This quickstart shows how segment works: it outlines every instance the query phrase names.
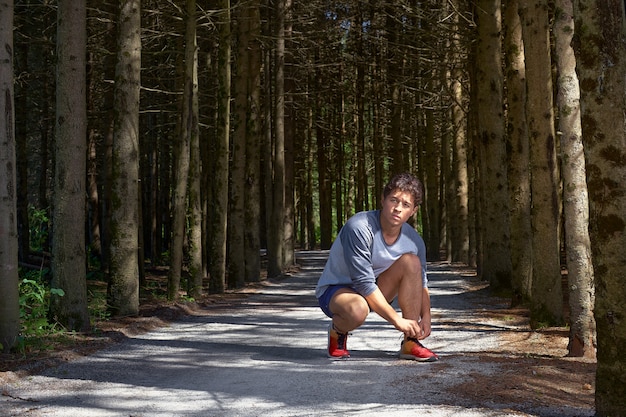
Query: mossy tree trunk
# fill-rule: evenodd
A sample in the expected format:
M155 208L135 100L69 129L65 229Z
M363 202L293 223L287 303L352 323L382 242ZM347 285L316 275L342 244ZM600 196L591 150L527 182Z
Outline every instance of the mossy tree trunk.
M86 244L85 235L87 124L86 91L86 2L82 0L63 0L58 3L57 20L57 79L54 200L53 215L52 279L51 287L62 290L64 294L52 294L50 300L50 315L52 319L59 322L69 330L86 331L90 329L90 323L87 305L86 272Z
M518 12L518 0L512 0L507 3L505 18L505 31L504 44L508 108L506 129L507 133L507 146L509 150L508 168L511 233L512 280L512 305L516 306L529 300L531 295L532 259L531 198L529 161L529 141L525 108L526 102L526 75L524 59L524 47L521 24Z
M572 0L557 0L554 30L556 40L555 45L558 76L557 97L561 151L561 162L563 182L563 195L565 238L569 291L570 329L568 350L569 356L580 356L595 358L595 320L593 316L594 294L593 271L589 233L589 212L585 162L581 126L579 81L576 72L576 61L571 44L574 33L573 6Z
M501 60L501 2L497 0L479 0L476 6L478 36L475 66L476 78L477 131L478 133L481 194L480 220L482 241L480 270L483 279L489 281L494 288L503 288L510 287L511 266L508 191L508 177L506 167L506 149L503 108L503 78Z
M526 77L533 82L527 83L526 116L529 130L532 207L531 213L532 225L532 266L531 325L535 327L541 325L561 324L563 319L563 301L561 285L560 252L560 210L559 179L554 122L552 73L551 68L550 29L548 16L549 8L547 0L520 0L519 7L525 53Z
M12 54L13 46L13 1L9 0L0 4L0 41L3 46L0 50L0 173L0 239L0 304L0 349L8 352L15 343L19 332L18 253L16 174L15 168L16 148L15 140L13 58Z
M212 222L210 245L210 290L215 293L224 293L226 286L226 263L227 251L226 247L227 235L229 176L229 143L230 139L231 63L232 46L231 41L231 21L230 0L220 0L218 18L219 45L217 69L218 77L217 108L218 107L216 136L214 140L213 171L212 198L209 203L211 213L210 218Z
M112 152L112 170L110 240L110 275L108 289L108 297L109 309L114 316L137 315L139 308L139 259L138 255L139 245L139 123L139 103L141 59L141 4L139 0L121 0L120 5L117 60L115 81L114 102L115 113L114 120Z
M576 58L581 90L582 126L590 204L590 233L596 292L594 312L597 329L597 363L595 395L596 416L626 417L626 327L623 322L626 315L626 250L626 129L626 104L624 100L626 85L626 55L624 11L624 2L616 0L577 0L575 11L576 29L579 39Z

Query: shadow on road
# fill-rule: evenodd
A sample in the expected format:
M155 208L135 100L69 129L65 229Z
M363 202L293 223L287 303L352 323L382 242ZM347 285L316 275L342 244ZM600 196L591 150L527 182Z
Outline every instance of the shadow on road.
M299 270L287 276L266 282L234 305L209 309L160 329L136 336L89 356L46 371L42 374L4 386L1 409L9 415L45 416L260 416L326 415L393 416L417 415L442 416L593 416L593 394L581 386L564 386L566 375L576 368L582 378L588 377L594 366L553 356L521 355L502 348L505 334L530 332L518 321L491 314L507 308L505 300L491 297L469 267L431 264L429 276L433 309L433 335L424 342L441 356L440 362L428 364L399 360L396 355L402 336L374 313L349 337L349 346L353 356L350 360L330 360L325 356L327 319L317 306L313 290L328 254L323 251L298 252Z

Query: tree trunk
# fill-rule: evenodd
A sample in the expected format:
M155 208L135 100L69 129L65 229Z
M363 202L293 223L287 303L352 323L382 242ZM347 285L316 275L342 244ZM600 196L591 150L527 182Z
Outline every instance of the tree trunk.
M331 126L331 131L336 132L333 136L332 147L335 151L335 155L332 161L333 182L334 186L334 197L335 226L336 230L340 230L344 222L344 195L343 178L345 178L345 152L344 145L346 136L345 133L343 93L338 90L331 100L331 105L334 109L329 115L328 126ZM339 73L339 82L343 84L343 72L340 68ZM359 189L363 186L359 184Z
M423 139L425 144L425 154L429 156L423 162L425 173L423 180L425 188L425 193L423 205L425 209L424 213L424 237L426 245L426 250L429 261L438 261L441 241L441 220L439 188L439 171L440 153L441 145L437 143L435 138L434 113L432 109L425 109L426 131L426 135Z
M450 228L449 209L453 204L454 199L450 192L451 180L451 145L449 128L447 118L443 115L447 112L440 111L435 112L437 129L437 133L439 148L436 154L438 160L439 168L437 172L437 179L439 200L437 209L439 212L439 247L438 260L450 262L451 249L449 239Z
M626 261L626 186L625 142L626 108L624 101L626 73L626 46L624 40L624 2L616 0L578 0L576 11L576 25L580 39L578 43L577 70L580 77L583 139L585 151L590 208L590 234L596 291L594 312L597 329L597 363L595 397L596 416L626 416L626 385L624 381L626 357L626 328L622 318L626 316L626 274L624 268Z
M110 279L108 289L108 302L111 313L115 316L137 315L139 307L138 228L139 198L138 194L139 152L139 100L141 65L141 6L139 0L122 0L120 6L118 45L114 104L116 111L113 133L111 218L110 223L111 230L110 243Z
M195 56L196 52L195 43L195 0L187 0L186 4L185 25L186 23L185 36L184 77L182 101L181 106L182 112L180 121L178 138L174 144L175 166L173 174L174 181L172 203L172 228L170 248L170 263L168 273L168 300L177 300L179 295L181 277L184 260L184 249L186 237L187 209L187 197L190 161L190 143L197 117L194 121L193 104L195 98L197 86L195 79Z
M330 142L325 131L320 127L324 124L323 117L323 99L318 92L315 99L315 132L317 151L317 157L319 204L320 228L320 239L321 249L329 249L332 243L332 188L329 175ZM318 91L320 77L318 68L315 78L315 86Z
M87 187L88 209L89 214L88 219L89 235L88 239L91 256L96 257L101 260L102 258L102 243L100 229L100 199L98 187L98 149L95 129L90 128L88 134L87 157ZM88 103L88 113L94 109L89 109L90 105ZM88 91L93 91L88 84ZM89 102L92 102L91 97L89 97Z
M87 115L86 106L86 4L84 0L61 0L58 5L57 18L57 81L55 163L55 177L53 219L52 282L50 287L64 290L64 295L51 294L50 313L52 318L65 326L68 330L87 331L90 327L89 315L87 307L85 234L86 154Z
M213 158L214 170L212 209L212 237L210 241L211 246L210 257L210 289L216 293L224 293L226 285L226 254L228 199L229 169L230 114L231 84L231 53L230 0L221 0L218 25L219 29L218 76L218 100L217 132L215 146L215 154Z
M101 213L99 220L101 224L100 230L101 248L101 271L107 275L110 270L111 229L110 224L111 219L112 171L113 135L115 116L114 108L115 90L114 84L106 90L102 98L102 106L106 111L96 127L101 131L102 138L99 151L101 164L99 172L101 183L102 196L99 196ZM114 79L115 75L117 56L113 53L105 54L103 69L103 79ZM116 22L109 22L106 26L105 49L114 50L117 40ZM106 12L114 16L119 16L120 1L106 5Z
M402 144L401 130L402 116L401 89L402 67L404 51L399 51L397 48L400 38L398 26L399 24L395 18L395 11L391 3L386 3L386 19L385 24L386 28L385 32L387 37L386 42L387 46L386 51L386 69L388 89L389 121L388 127L391 147L389 152L391 165L393 170L392 175L406 171L405 159ZM427 253L432 254L432 250ZM357 187L362 186L358 183ZM431 137L425 140L431 140Z
M273 235L276 231L271 228L272 221L271 216L272 216L273 162L273 114L272 98L271 65L271 52L266 49L263 55L263 76L265 88L265 92L263 96L263 111L264 119L262 136L263 136L262 148L263 156L263 196L264 206L263 239L262 244L267 250L268 266L269 268L269 254L276 249L272 246L275 242ZM269 19L265 19L265 33L271 32L271 26Z
M247 88L249 100L246 135L246 161L244 217L246 226L245 231L245 282L254 282L261 280L260 246L260 206L261 196L260 189L261 171L260 153L262 112L261 105L261 62L262 56L260 39L261 31L260 0L254 0L247 6L248 29L249 33L248 54L248 84Z
M553 102L553 88L551 68L548 10L548 0L520 0L520 14L525 55L527 79L532 80L527 86L527 97L526 112L529 131L532 204L532 244L533 262L531 308L531 326L535 327L541 324L562 324L563 301L561 286L559 224L560 210L558 169L556 155Z
M17 216L18 238L18 258L20 262L27 262L30 252L29 196L28 174L29 169L28 158L28 148L27 141L30 117L22 117L21 121L15 121L15 137L24 139L15 141L17 190ZM27 72L29 68L29 56L30 42L24 41L18 43L18 34L13 41L14 58L13 69L15 74L22 74ZM21 86L18 82L14 87L14 113L27 113L31 90L28 85ZM23 32L34 25L28 25L28 17L17 15L14 24L22 28L19 32ZM24 6L29 7L28 1ZM30 35L24 33L25 38Z
M468 155L467 121L465 115L465 110L468 100L462 84L464 74L462 68L453 68L451 75L450 91L453 97L451 112L453 135L452 154L454 194L454 226L452 230L452 261L469 264L469 198ZM450 59L456 61L462 61L464 53L460 35L458 31L453 37L451 44L452 48ZM457 32L460 28L459 16L455 14L454 21Z
M17 339L20 327L19 318L20 310L19 306L18 245L17 216L17 196L15 163L16 153L14 110L13 45L13 18L14 6L12 0L8 0L0 4L0 41L4 47L0 49L0 173L0 237L0 302L0 351L8 352L14 345Z
M307 132L306 136L307 144L307 168L305 182L306 182L305 191L306 220L307 246L310 249L315 249L317 246L316 231L316 225L314 213L313 194L313 169L315 157L313 136L313 111L310 109L307 119Z
M578 79L576 72L576 60L571 44L574 33L573 6L572 0L556 0L557 11L554 30L556 41L556 58L558 73L558 86L557 99L559 114L559 129L561 136L561 142L565 229L570 313L570 329L568 350L569 356L580 356L595 358L595 320L593 316L594 295L593 270L589 234L589 213L585 163L582 137L580 107L580 93Z
M508 146L510 153L508 161L509 192L511 228L512 284L512 293L511 305L516 306L529 299L531 294L532 272L532 247L531 202L529 162L529 141L526 118L526 76L524 58L524 46L522 38L522 30L518 12L518 0L511 0L506 4L505 25L506 29L504 41L505 48L507 97L508 110L506 127Z
M482 253L482 278L489 281L494 288L510 287L511 257L509 245L510 231L507 188L508 184L508 177L506 169L506 151L503 112L503 79L501 63L501 4L500 0L479 0L476 9L478 21L478 38L476 64L477 127L480 144L481 211Z
M244 211L245 207L246 157L247 153L246 149L248 97L248 57L249 37L247 11L248 5L237 8L236 24L237 38L236 74L234 89L235 93L233 102L234 110L231 168L231 182L228 223L228 283L230 288L239 288L245 285L245 231L246 227Z
M366 114L365 109L366 101L361 89L365 83L365 77L366 63L364 58L363 17L362 2L357 2L355 33L356 38L355 43L357 63L355 63L356 67L356 77L353 89L355 104L356 131L355 135L356 145L353 160L354 160L356 179L356 185L353 177L349 179L350 185L348 190L353 190L356 186L356 195L353 208L354 212L358 212L364 210L366 206L366 187L368 184L367 178L366 153L366 139L365 122ZM347 195L352 196L351 191ZM362 184L366 186L361 187Z
M285 226L284 222L285 196L285 131L284 127L285 119L285 77L284 73L285 55L285 24L286 0L277 0L276 5L276 43L274 69L275 92L274 103L274 126L273 172L272 193L273 199L271 209L271 221L270 226L273 231L270 236L273 241L268 252L268 276L276 276L281 274L284 267Z
M284 110L283 117L284 121L283 126L284 145L283 149L284 161L284 171L283 175L284 179L284 207L282 211L283 234L281 238L283 241L282 269L289 268L295 264L295 228L294 223L295 219L294 206L294 155L295 151L294 146L294 139L296 128L296 112L294 98L296 85L293 77L289 76L284 77ZM292 36L293 21L292 16L293 0L285 0L285 31L284 35L285 41L285 50L290 48L295 49L292 45L286 45ZM293 68L296 64L292 58L293 54L284 53L283 61L286 63L286 68Z
M200 151L199 116L198 77L198 51L196 29L196 0L187 0L187 14L186 45L185 49L186 59L186 66L187 76L190 80L189 114L188 127L189 131L190 161L188 182L189 186L188 195L189 230L189 260L188 267L189 273L188 294L196 298L201 296L203 292L203 279L205 275L203 265L202 218L201 168Z

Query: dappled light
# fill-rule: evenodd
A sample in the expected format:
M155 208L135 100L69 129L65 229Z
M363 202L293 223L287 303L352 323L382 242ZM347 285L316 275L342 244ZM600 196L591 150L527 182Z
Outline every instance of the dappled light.
M325 257L298 251L299 269L283 277L250 287L195 308L186 308L183 313L142 332L131 332L114 344L22 379L19 373L1 372L0 378L3 388L2 407L17 413L28 409L35 416L78 415L105 416L128 412L133 414L202 416L207 415L233 416L247 414L274 416L312 414L404 415L408 407L412 412L444 417L503 416L592 416L594 362L565 357L567 338L565 328L530 331L526 311L508 308L504 300L490 295L487 288L465 266L434 265L430 279L433 307L433 334L423 342L440 356L440 362L429 364L400 360L397 355L402 336L374 313L350 337L351 359L330 361L325 355L327 319L317 306L313 291L319 272L310 273L323 265Z

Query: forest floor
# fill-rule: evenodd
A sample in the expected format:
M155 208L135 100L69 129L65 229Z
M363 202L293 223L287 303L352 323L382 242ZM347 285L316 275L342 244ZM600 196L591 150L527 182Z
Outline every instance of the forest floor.
M592 416L594 412L595 360L567 357L568 329L563 327L531 330L528 324L528 311L522 308L510 309L505 299L492 296L485 282L478 281L474 271L462 266L437 263L429 265L433 311L433 335L424 343L440 355L440 361L434 364L418 364L436 370L430 385L414 381L410 373L398 372L388 385L398 385L433 397L420 400L419 406L447 406L447 411L427 415L456 416L484 415L497 416ZM299 259L301 266L280 279L268 280L220 295L209 295L195 302L170 303L159 297L143 298L139 316L94 322L95 333L66 335L60 340L50 340L45 350L32 351L27 354L0 354L0 410L14 410L12 415L66 415L61 412L46 412L46 405L39 399L31 402L23 393L29 389L26 381L60 367L75 363L82 367L89 366L88 358L112 347L170 327L174 323L196 318L237 315L243 305L258 306L261 298L277 307L309 317L315 309L310 297L322 260L302 253ZM350 347L356 364L370 367L361 369L361 374L372 367L372 361L382 359L370 351L359 352L359 345L366 345L375 350L380 346L366 338L375 339L383 327L374 318L371 327L355 330ZM319 347L301 357L296 353L287 357L301 367L323 359L325 343L322 339ZM254 414L264 415L312 414L292 408L263 414L257 408ZM157 413L138 414L130 410L119 414L99 414L87 412L83 415L162 415ZM417 410L413 400L397 398L389 401L394 407L408 401ZM149 279L157 281L167 279L163 274L152 274ZM297 282L301 285L289 293L290 282ZM406 361L389 361L396 369ZM367 415L366 409L353 408L361 415ZM250 413L240 410L230 415L245 415ZM181 412L170 415L203 415ZM275 320L263 316L259 309L260 320ZM219 415L229 415L227 409L221 409ZM372 415L386 414L379 409ZM380 369L388 376L388 368ZM383 396L386 388L378 388ZM491 414L490 410L498 410L498 414ZM245 354L240 356L245 365ZM325 329L316 329L322 335Z

